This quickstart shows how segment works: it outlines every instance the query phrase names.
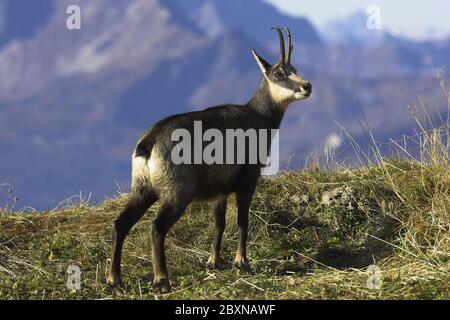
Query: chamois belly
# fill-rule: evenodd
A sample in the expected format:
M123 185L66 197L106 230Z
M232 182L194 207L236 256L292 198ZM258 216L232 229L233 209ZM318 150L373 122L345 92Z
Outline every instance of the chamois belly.
M234 192L235 188L236 180L239 179L240 166L236 165L211 165L201 167L201 169L195 168L196 174L196 189L194 197L194 201L213 201L219 198Z
M133 157L132 164L132 186L146 185L163 197L173 197L181 194L191 198L195 201L212 201L230 193L234 192L234 186L236 181L239 177L241 166L237 165L203 165L185 164L175 165L166 160L155 150L153 150L151 156L148 160L143 157Z

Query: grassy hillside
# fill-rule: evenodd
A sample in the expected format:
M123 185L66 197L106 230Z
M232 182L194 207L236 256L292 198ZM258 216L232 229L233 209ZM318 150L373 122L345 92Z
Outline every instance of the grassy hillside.
M287 173L274 180L261 179L250 212L249 258L256 274L252 276L241 276L230 267L237 244L236 211L232 200L229 205L222 253L227 264L222 272L208 272L205 267L213 237L212 215L207 206L193 205L170 232L167 241L167 254L174 292L164 295L155 295L151 286L152 274L150 258L150 224L158 209L156 204L132 231L125 245L123 263L124 280L129 292L123 297L116 297L105 287L105 269L110 252L111 223L127 201L125 195L96 206L83 203L55 211L39 213L13 213L4 211L0 212L0 299L104 299L117 298L140 299L323 299L450 299L450 173L447 154L431 154L427 161L380 161L376 164L353 169L326 170L313 167L302 171ZM66 288L67 268L71 263L80 266L82 273L81 290L71 291ZM380 268L382 282L379 290L366 285L371 274L366 268L373 263Z

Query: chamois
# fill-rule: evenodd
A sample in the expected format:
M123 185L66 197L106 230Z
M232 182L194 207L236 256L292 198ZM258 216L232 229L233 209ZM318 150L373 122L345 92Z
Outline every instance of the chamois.
M292 43L288 27L271 27L278 33L280 45L280 60L273 66L252 50L253 55L264 77L253 97L244 105L224 105L213 107L200 111L171 116L158 122L145 133L138 142L132 157L132 176L131 191L127 205L114 222L112 254L107 282L110 286L124 290L121 275L121 254L124 241L131 228L156 201L160 201L160 209L151 227L152 251L152 260L154 272L153 284L156 290L163 292L171 291L166 262L164 245L166 234L184 212L187 206L194 201L212 201L215 225L215 234L212 253L207 263L208 268L217 269L221 267L220 247L225 225L225 218L228 196L234 192L236 198L239 235L238 246L234 264L241 272L252 273L246 251L249 209L263 163L230 163L197 164L187 163L175 164L171 157L175 144L172 135L175 130L181 129L193 134L195 122L201 121L203 129L215 129L224 134L228 129L241 130L267 130L278 129L288 105L296 101L308 98L312 91L311 83L298 76L296 69L291 65ZM286 53L283 31L287 34L288 46ZM224 153L235 151L224 148Z

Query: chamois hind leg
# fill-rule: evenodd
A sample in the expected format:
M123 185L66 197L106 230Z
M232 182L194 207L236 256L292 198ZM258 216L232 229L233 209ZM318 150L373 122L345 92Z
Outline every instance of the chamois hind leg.
M242 187L236 193L236 199L238 210L238 219L239 239L237 251L236 256L234 262L234 266L239 269L240 272L245 273L251 274L253 273L247 258L247 254L246 247L247 243L248 227L248 219L250 203L256 188L256 181L254 182Z
M220 270L222 261L221 260L220 252L221 250L222 237L225 227L225 223L226 223L225 219L227 206L227 196L221 199L214 203L213 207L215 226L215 234L213 246L213 251L210 256L207 262L207 268L211 270L215 269Z
M190 200L174 199L165 201L162 204L159 212L151 227L152 249L152 259L154 274L154 279L153 284L156 290L163 293L171 291L166 262L164 244L167 233L169 230L181 216L184 212Z
M124 240L132 227L143 215L149 207L155 203L158 199L157 195L151 191L146 190L141 192L133 191L127 204L114 223L112 242L113 242L112 249L112 254L110 263L109 272L107 279L107 283L112 286L119 289L124 290L124 287L121 276L121 257Z

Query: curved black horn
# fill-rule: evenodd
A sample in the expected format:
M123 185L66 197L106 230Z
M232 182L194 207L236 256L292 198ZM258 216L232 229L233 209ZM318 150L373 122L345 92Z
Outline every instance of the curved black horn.
M291 36L291 34L288 28L289 27L284 26L282 29L286 31L288 39L288 46L286 62L289 63L290 63L291 59L291 56L293 48Z
M278 33L280 41L280 63L283 64L285 63L285 49L284 38L282 33L280 27L274 26L276 27L272 27L271 30L276 30Z

